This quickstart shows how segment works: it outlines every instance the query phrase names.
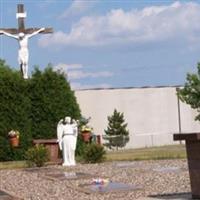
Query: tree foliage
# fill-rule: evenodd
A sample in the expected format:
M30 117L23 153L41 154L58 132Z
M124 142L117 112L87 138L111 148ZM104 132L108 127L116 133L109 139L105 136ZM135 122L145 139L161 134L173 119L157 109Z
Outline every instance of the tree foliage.
M29 116L30 108L30 100L28 96L28 83L22 79L20 73L16 71L12 70L7 66L3 60L0 60L0 160L23 159L24 151L30 143L31 133L31 125ZM20 131L20 138L21 144L20 142L21 148L19 149L14 149L10 147L8 139L8 132L13 129Z
M107 143L105 145L111 149L113 148L111 147L116 147L116 149L124 147L128 142L129 140L129 132L127 129L127 123L125 123L124 117L123 113L118 112L115 108L112 116L108 116L108 123L107 130L104 130L106 134L103 138L105 139L103 140L107 140Z
M32 121L32 132L34 138L51 138L56 137L56 128L58 121L66 116L70 116L74 119L78 119L80 116L80 110L75 97L74 93L71 89L69 84L66 80L64 76L53 71L50 65L43 73L36 68L33 74L29 90L30 92L30 97L32 106L31 107L31 115L30 117Z
M59 74L53 71L49 65L42 73L39 69L35 69L30 79L24 80L21 76L20 72L12 69L6 65L5 61L0 60L0 161L9 160L17 160L24 159L25 152L32 144L32 139L41 138L45 139L50 138L56 138L56 128L58 121L68 115L75 119L80 118L80 110L73 91L72 91L68 82L62 74ZM8 133L11 129L20 131L20 147L14 149L9 144L8 137Z
M198 113L199 113L196 117L195 120L200 120L200 67L200 63L198 63L197 70L197 74L192 74L188 73L186 78L186 82L184 86L184 88L178 90L177 94L181 101L182 101L190 105L193 109L197 109Z

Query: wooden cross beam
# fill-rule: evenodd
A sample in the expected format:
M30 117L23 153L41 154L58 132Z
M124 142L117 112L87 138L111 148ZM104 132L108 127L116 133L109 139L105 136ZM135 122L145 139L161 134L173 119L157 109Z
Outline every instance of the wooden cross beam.
M11 34L20 34L18 33L23 32L25 34L31 34L36 31L40 29L41 28L27 28L26 30L25 25L24 19L26 18L26 12L24 10L24 5L22 4L18 4L17 7L17 12L16 17L18 20L18 29L14 28L0 28L0 30L4 31ZM46 29L42 31L39 33L45 34L49 33L53 33L53 29L51 28L44 28ZM4 34L2 33L0 33L0 34Z

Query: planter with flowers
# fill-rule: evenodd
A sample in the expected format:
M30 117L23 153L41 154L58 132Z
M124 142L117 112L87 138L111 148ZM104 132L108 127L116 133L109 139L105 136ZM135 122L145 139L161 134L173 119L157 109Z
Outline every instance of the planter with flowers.
M81 133L83 141L88 143L88 141L89 143L92 136L92 128L90 126L84 125L81 127Z
M9 139L10 143L11 146L14 147L18 147L19 145L19 135L20 135L19 131L13 130L11 130L8 134Z

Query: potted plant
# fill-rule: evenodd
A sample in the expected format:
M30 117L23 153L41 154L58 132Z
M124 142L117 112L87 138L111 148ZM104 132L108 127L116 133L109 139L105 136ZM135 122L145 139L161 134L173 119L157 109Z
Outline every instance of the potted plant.
M12 147L18 147L19 145L19 135L20 135L19 131L15 130L10 130L12 131L9 131L8 135L10 143Z
M90 142L92 137L92 131L93 131L92 127L88 125L89 122L91 118L90 117L88 118L82 116L78 122L78 126L79 132L80 135L82 140L86 143Z
M90 142L91 137L92 133L92 128L91 127L87 125L83 125L81 128L81 132L82 138L84 142Z

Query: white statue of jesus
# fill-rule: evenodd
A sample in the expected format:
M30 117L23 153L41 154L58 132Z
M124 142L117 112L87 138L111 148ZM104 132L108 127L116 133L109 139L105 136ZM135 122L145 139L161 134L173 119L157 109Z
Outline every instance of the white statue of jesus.
M42 28L36 31L31 34L25 34L22 32L21 32L18 34L11 34L5 31L1 30L0 29L0 33L18 40L19 44L18 56L18 60L23 76L24 79L28 79L28 61L29 57L28 44L28 39L33 36L45 30L45 28Z

